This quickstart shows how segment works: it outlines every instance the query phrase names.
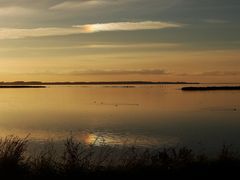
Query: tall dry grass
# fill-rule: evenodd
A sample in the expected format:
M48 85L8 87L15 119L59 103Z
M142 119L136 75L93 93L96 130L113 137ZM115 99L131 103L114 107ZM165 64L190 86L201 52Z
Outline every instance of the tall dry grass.
M8 179L12 178L17 179L44 179L49 178L68 179L98 177L104 178L111 177L142 177L147 175L149 177L201 177L222 176L238 175L240 168L240 159L237 153L234 153L229 146L223 146L216 158L210 158L203 154L195 154L192 149L185 147L179 148L147 149L140 149L136 147L113 147L103 144L102 146L88 145L83 144L72 137L67 138L64 145L64 149L62 154L58 155L53 142L51 142L45 145L43 150L35 155L30 155L27 153L28 143L28 138L21 139L15 136L8 136L8 137L0 139L0 179Z

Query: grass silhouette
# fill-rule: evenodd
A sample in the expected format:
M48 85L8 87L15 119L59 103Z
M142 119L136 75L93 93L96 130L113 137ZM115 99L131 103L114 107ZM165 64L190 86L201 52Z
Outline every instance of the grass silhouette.
M34 156L27 153L28 141L27 137L23 139L13 136L0 139L0 178L3 179L51 179L55 178L62 179L98 178L117 178L142 177L146 176L151 177L167 178L176 177L176 178L183 177L199 178L212 177L228 177L231 175L237 175L240 169L240 160L238 154L233 152L229 146L223 146L218 155L214 158L210 158L203 154L195 154L192 149L186 147L178 148L148 149L140 149L136 147L113 147L105 145L99 146L95 146L94 144L88 145L83 144L72 137L67 138L64 145L64 150L62 154L58 155L52 143L47 144L42 151L38 153Z

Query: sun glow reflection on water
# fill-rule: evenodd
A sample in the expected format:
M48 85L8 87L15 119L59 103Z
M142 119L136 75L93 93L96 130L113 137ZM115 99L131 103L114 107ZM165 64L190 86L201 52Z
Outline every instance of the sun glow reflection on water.
M175 145L179 143L184 144L191 145L199 142L207 144L208 147L218 146L225 142L239 145L240 131L240 91L196 92L183 92L179 89L183 86L167 85L159 86L137 86L133 88L94 86L89 87L71 86L51 86L45 89L0 89L0 137L13 134L22 137L30 134L29 138L34 141L41 142L50 139L57 141L63 141L72 134L83 143L99 145L104 144L114 145L125 144L133 144L141 146L154 146Z

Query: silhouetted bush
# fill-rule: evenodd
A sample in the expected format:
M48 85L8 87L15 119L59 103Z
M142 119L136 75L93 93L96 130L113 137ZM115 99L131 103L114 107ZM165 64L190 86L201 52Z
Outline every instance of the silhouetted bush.
M214 158L210 158L203 154L195 154L191 149L186 147L178 148L148 149L138 148L133 146L131 147L124 146L112 147L102 143L102 146L96 146L95 144L87 145L77 141L74 137L70 137L65 141L63 154L58 154L52 142L47 143L41 151L34 156L27 153L28 142L27 138L21 139L14 136L9 136L0 140L0 179L7 179L11 178L18 179L44 179L53 178L64 179L95 178L108 178L138 177L146 176L151 177L189 177L194 178L217 177L228 177L231 175L237 175L240 169L240 160L238 155L232 151L229 146L224 146L214 160Z
M13 136L8 136L8 137L0 139L0 176L3 177L8 176L12 177L25 175L25 173L28 173L28 162L24 154L26 152L27 144L27 138L23 139Z

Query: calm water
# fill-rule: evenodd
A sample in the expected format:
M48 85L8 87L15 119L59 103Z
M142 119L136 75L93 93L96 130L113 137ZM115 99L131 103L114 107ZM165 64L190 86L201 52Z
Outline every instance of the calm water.
M138 86L135 88L125 88L105 86L50 86L45 89L0 89L0 135L4 136L12 134L23 137L30 133L30 137L33 141L40 142L49 139L56 141L60 141L66 138L71 133L85 143L99 143L104 139L105 143L112 144L133 143L142 146L157 146L188 145L201 150L218 148L223 144L231 144L236 147L240 147L240 91L219 91L197 92L183 92L178 89L183 86L177 85L165 85L163 86Z

